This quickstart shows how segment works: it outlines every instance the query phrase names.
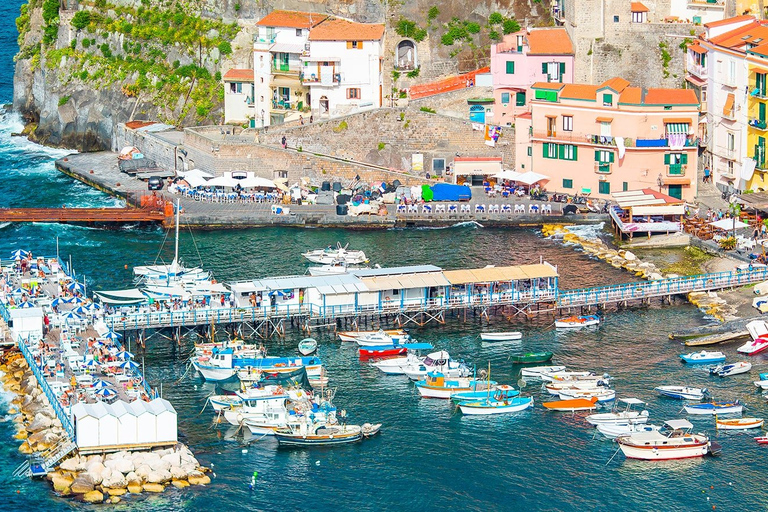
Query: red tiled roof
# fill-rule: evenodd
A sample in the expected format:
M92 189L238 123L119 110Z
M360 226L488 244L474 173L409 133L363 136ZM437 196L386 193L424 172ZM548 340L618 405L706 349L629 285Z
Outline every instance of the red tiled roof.
M530 112L525 112L523 113L518 115L517 118L528 119L532 119L532 113Z
M618 77L614 77L606 81L600 85L600 88L608 87L619 93L623 91L627 87L630 85L630 82L622 78Z
M688 49L695 53L704 54L702 53L707 53L707 49L703 47L698 44L688 44Z
M529 49L528 54L533 55L574 55L574 50L571 40L565 28L557 27L555 28L537 28L531 29L527 37Z
M637 105L642 103L642 89L638 87L626 87L620 94L619 99L619 103L628 104L632 104Z
M254 69L229 69L222 78L226 81L231 81L235 80L242 81L254 81Z
M754 16L748 15L736 16L736 17L719 20L707 23L704 24L704 27L709 28L723 26L751 19L754 20Z
M649 12L649 9L643 3L639 2L631 2L631 6L630 11L634 13L635 12Z
M137 129L156 124L155 122L139 121L130 121L125 123L126 127L130 129Z
M562 89L565 84L555 82L549 83L551 82L537 82L533 84L532 83L531 88L537 89L541 89L558 90Z
M563 88L560 95L560 99L569 99L590 100L595 101L598 87L600 86L583 84L566 84Z
M645 95L643 103L647 105L698 105L699 101L695 93L692 89L658 89L650 88Z
M358 23L336 18L330 18L310 30L309 41L354 41L359 40L363 41L367 40L372 41L380 40L383 36L384 32L384 24L368 24Z
M744 46L748 43L757 44L768 39L768 27L761 22L755 21L744 26L727 32L718 36L711 38L710 42L719 46L730 48L739 48Z
M748 52L763 56L768 56L768 41L767 43L761 44L753 48Z
M275 10L257 22L257 25L264 26L308 29L327 19L328 15L317 13L310 13L297 11Z

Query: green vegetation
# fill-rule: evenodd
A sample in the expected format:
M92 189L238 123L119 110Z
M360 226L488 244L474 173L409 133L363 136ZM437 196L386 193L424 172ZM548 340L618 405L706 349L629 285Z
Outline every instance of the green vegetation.
M91 19L89 11L83 10L84 11L79 11L72 17L71 24L75 29L80 30L84 29L90 23Z
M693 42L693 39L689 38L684 38L682 42L680 43L679 47L685 54L687 51L687 46Z
M440 12L439 8L437 6L433 6L428 10L427 17L428 21L430 22L435 19L439 16Z
M659 44L659 48L661 53L662 65L663 69L662 73L664 78L668 78L670 74L668 68L670 62L672 58L668 50L668 45L663 40Z
M437 112L433 109L428 107L422 107L421 106L420 111L428 113L432 113L433 114Z
M386 143L382 142L379 142L378 145L378 151L382 151L386 147Z
M223 41L218 45L218 49L221 55L224 56L230 55L232 53L232 49L231 44L227 41Z
M59 0L44 0L42 7L42 16L45 23L43 30L43 37L42 41L44 45L50 45L56 41L58 36L59 14Z
M395 82L396 81L401 77L401 73L399 71L395 70L394 69L391 73L392 78Z
M503 23L504 19L504 17L498 12L494 12L489 16L488 21L490 25L499 25Z
M406 37L411 38L418 42L423 41L427 35L427 31L414 22L403 17L401 17L395 27L396 33L402 37Z
M412 70L407 73L407 77L412 79L418 77L420 73L420 67L419 67Z
M663 273L671 273L681 275L697 275L705 272L702 265L713 258L713 256L702 250L696 247L688 246L681 251L674 249L649 250L647 253L654 252L656 256L664 260L655 263L661 269ZM648 260L645 254L641 259ZM673 260L670 264L669 260Z
M332 129L335 133L339 133L348 129L348 125L346 121L341 121L337 126Z
M23 4L20 9L20 16L16 18L16 24L17 30L19 35L17 40L19 47L23 46L25 37L30 29L30 19L29 8L28 4Z
M70 97L70 96L66 95L68 96L63 96L59 98L58 102L58 106L60 107L64 105L69 101Z

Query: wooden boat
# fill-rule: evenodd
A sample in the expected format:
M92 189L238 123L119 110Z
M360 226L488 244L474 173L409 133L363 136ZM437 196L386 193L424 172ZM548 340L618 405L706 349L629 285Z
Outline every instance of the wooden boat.
M667 428L667 432L655 431L643 431L617 437L620 448L627 458L647 460L665 460L706 456L710 449L710 440L705 434L691 434L692 424L686 420L671 420L664 423Z
M530 352L524 354L518 355L514 355L510 357L510 361L514 364L543 363L551 360L554 354L551 352Z
M679 355L683 363L692 364L717 363L726 361L726 356L721 352L713 351L711 352L702 350L702 351Z
M591 388L585 389L573 388L566 390L561 390L558 395L563 400L569 400L582 398L586 399L597 398L598 402L607 402L615 400L616 393L614 389L598 388Z
M688 414L699 415L735 414L741 413L743 409L743 405L737 400L733 402L714 402L690 405L683 406Z
M488 333L481 333L480 338L485 341L503 341L520 340L522 337L522 333L518 332L490 332Z
M601 319L596 315L580 315L578 316L574 316L558 319L555 322L555 327L559 329L577 329L594 325L598 325Z
M304 338L298 345L298 352L304 356L308 356L314 353L317 349L317 341L312 338Z
M542 374L546 374L560 372L567 370L565 366L541 366L539 367L523 368L521 371L521 376L525 378L532 379L541 379Z
M484 390L489 386L495 385L493 381L480 380L465 378L460 378L453 380L447 380L443 374L438 372L431 372L427 374L426 379L415 383L417 389L420 395L425 398L435 398L448 399L455 393Z
M714 334L706 336L698 336L685 342L685 346L706 346L735 340L749 336L749 332L746 330L740 330L738 331Z
M548 383L544 386L547 392L552 395L558 395L562 392L576 391L581 390L593 390L608 386L608 384L602 381L586 380L566 380L564 381L556 381Z
M672 398L688 400L701 400L707 392L707 388L697 388L681 386L659 386L654 388L657 392L664 396Z
M274 434L279 444L289 446L311 446L334 445L351 443L359 441L363 439L363 434L362 427L358 425L330 425L323 423L317 423L309 425L306 423L302 423L296 428L282 428L275 430Z
M487 398L490 394L498 399L505 398L512 398L519 395L519 391L515 390L512 386L506 385L497 385L485 390L477 391L472 391L456 393L452 394L450 398L454 403L478 401Z
M581 398L565 400L561 400L552 402L546 402L542 404L546 409L557 411L566 411L570 412L586 410L595 410L597 401L596 396L589 399Z
M533 407L534 401L533 397L520 397L520 396L505 398L497 398L498 395L493 394L488 398L482 399L478 401L463 401L459 403L459 408L464 415L487 415L506 414L521 411Z
M208 400L211 404L215 412L219 412L242 404L242 399L236 395L211 395Z
M759 428L763 426L764 420L761 418L747 418L725 419L720 419L716 417L716 428L720 430L742 430L754 428Z
M619 400L620 403L626 404L626 409L622 411L617 409L608 413L593 414L586 417L586 421L592 425L619 424L639 424L647 422L649 414L647 410L639 411L635 411L631 409L633 405L643 405L645 402L636 398L624 398Z
M768 444L768 436L760 436L754 438L758 444Z
M595 376L593 372L585 371L562 371L560 372L546 373L542 373L540 376L541 379L548 382L552 382L556 380L571 380L575 378L584 377L592 377L601 378L596 376Z
M725 365L720 365L716 367L710 368L710 374L719 376L720 377L724 377L736 375L746 373L750 371L752 367L752 364L747 362L738 362L734 363Z
M607 438L612 439L622 435L628 435L637 432L643 432L658 431L661 427L657 425L649 425L642 423L633 423L615 424L607 423L605 424L600 424L596 425L596 429Z
M743 353L747 355L755 355L768 349L768 338L759 337L753 340L748 341L743 345L737 348L737 352Z
M380 329L375 331L342 331L337 333L337 335L342 342L355 342L358 338L367 336L382 332ZM392 330L383 330L384 334L397 339L405 337L408 333L402 329L394 329Z

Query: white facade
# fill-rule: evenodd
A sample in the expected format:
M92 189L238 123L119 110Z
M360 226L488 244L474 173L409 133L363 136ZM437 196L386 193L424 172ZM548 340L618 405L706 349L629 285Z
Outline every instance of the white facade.
M250 126L255 117L254 90L254 83L253 70L238 69L228 71L223 78L224 84L225 123L246 123Z
M670 16L675 16L682 20L698 24L703 24L721 20L724 18L726 0L716 0L709 2L706 0L686 0L684 1L674 1L670 2Z
M44 313L42 308L33 307L31 308L18 308L9 310L10 320L10 328L13 339L18 340L20 336L23 339L35 342L39 340L43 337L43 323Z

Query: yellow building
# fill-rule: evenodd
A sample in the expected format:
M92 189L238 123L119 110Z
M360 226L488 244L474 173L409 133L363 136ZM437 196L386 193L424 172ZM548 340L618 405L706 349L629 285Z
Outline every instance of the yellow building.
M746 190L761 191L768 191L768 162L766 162L766 140L768 136L768 93L767 88L768 66L768 43L747 49L748 77L748 85L747 104L748 114L747 137L747 155L755 161L755 169L746 185Z

